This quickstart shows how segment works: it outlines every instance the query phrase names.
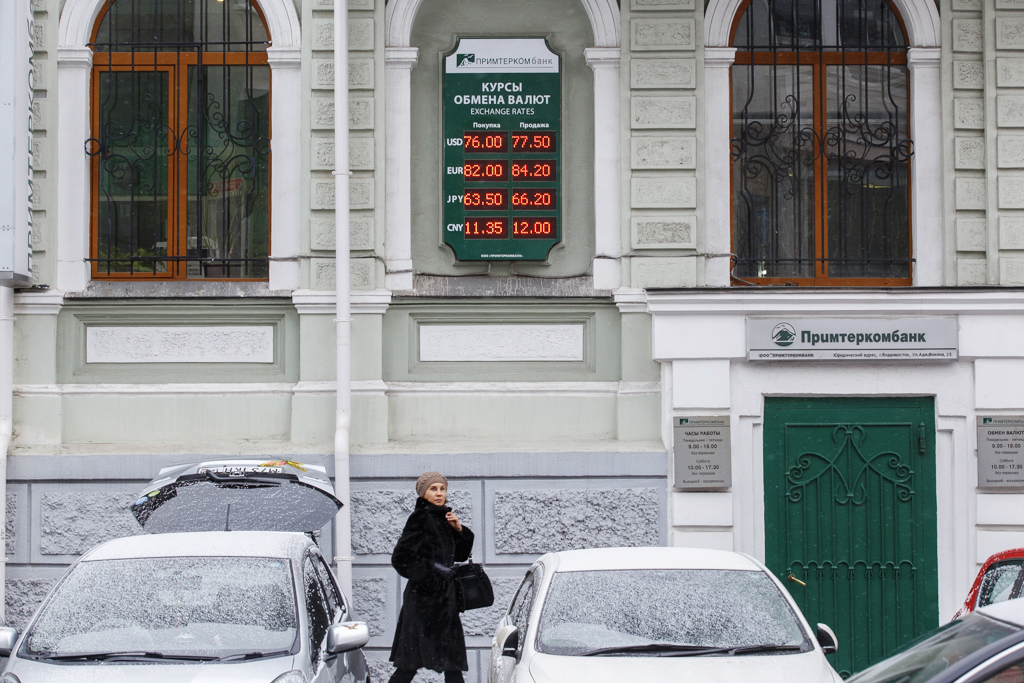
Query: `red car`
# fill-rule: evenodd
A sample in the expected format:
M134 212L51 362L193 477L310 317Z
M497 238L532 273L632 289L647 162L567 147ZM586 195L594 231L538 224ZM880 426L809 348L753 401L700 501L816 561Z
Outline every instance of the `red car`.
M963 617L978 608L999 602L1020 597L1024 591L1024 547L1007 550L997 553L988 558L979 572L963 606L952 619L956 620Z

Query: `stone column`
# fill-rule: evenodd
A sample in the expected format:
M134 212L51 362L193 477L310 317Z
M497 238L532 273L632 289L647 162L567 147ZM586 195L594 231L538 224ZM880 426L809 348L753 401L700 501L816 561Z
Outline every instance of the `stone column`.
M385 204L386 224L385 243L386 287L391 290L412 290L411 217L411 71L418 63L418 47L386 47L385 52L385 68L386 136L385 140L386 180Z
M731 252L731 167L730 144L731 137L730 68L734 62L736 49L728 47L706 47L704 53L705 123L705 151L704 252L713 256L707 259L705 267L705 285L711 287L726 287L730 285L731 259L724 255Z
M594 70L594 133L595 137L594 166L595 240L596 250L593 271L595 289L617 289L621 284L621 266L620 258L622 254L620 180L621 146L620 117L620 48L585 48L586 63Z
M269 271L269 286L271 290L296 290L300 285L300 178L300 155L296 153L272 154L272 168L271 245ZM272 77L273 96L272 100L273 148L280 150L299 150L301 146L301 120L295 114L296 103L301 100L301 50L297 48L270 48L267 55Z
M913 270L913 285L918 286L941 286L943 282L943 240L942 141L940 65L941 47L915 47L908 50L911 89L910 132L914 145L912 160L912 211L913 255L916 260Z

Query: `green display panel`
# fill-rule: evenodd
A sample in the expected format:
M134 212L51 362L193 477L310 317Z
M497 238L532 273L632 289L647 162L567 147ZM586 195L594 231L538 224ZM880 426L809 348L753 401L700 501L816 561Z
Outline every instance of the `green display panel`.
M562 240L561 98L561 57L549 48L544 38L459 38L454 50L445 56L443 74L443 239L460 261L523 260L546 260L552 247Z

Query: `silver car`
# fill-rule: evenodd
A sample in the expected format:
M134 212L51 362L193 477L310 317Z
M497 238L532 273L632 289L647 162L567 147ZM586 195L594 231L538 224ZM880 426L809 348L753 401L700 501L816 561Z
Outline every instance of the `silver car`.
M149 532L155 527L166 531L108 541L82 556L49 593L19 639L14 629L0 629L0 655L10 655L0 683L47 683L57 681L81 683L244 681L248 683L368 683L368 668L361 649L370 638L365 623L350 621L351 608L310 533L301 527L321 528L339 507L324 474L293 462L301 471L287 472L291 465L235 464L208 463L190 466L157 480L145 490L132 509ZM208 529L216 523L222 530L175 532L175 528ZM263 526L287 530L253 530ZM275 501L290 508L275 510Z

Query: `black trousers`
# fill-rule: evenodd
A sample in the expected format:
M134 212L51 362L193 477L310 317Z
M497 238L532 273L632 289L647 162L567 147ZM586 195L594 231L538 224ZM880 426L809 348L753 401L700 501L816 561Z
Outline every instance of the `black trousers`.
M389 680L389 683L411 683L416 675L418 671L410 670L397 669ZM458 670L452 671L445 671L444 674L445 683L464 683L462 672Z

